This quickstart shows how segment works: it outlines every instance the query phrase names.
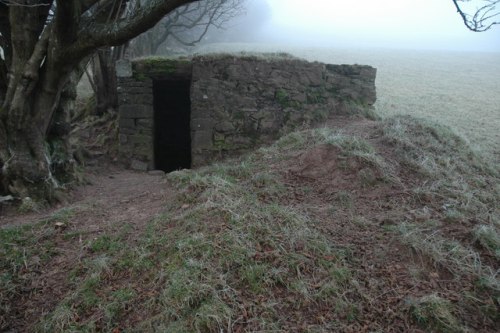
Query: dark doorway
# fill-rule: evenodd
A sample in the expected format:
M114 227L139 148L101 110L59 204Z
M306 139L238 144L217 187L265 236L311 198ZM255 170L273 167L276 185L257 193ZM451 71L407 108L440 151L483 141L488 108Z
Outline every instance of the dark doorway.
M191 148L190 125L190 111L191 107L190 98L190 86L191 82L188 80L158 80L153 82L154 106L155 115L154 120L155 140L154 144L155 160L155 168L167 172L183 169L191 167Z

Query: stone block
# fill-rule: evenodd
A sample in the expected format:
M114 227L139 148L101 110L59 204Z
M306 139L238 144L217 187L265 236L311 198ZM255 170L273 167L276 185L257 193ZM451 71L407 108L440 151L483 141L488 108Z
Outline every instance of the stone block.
M151 94L135 94L121 93L118 98L121 105L130 104L138 104L149 105L153 105L153 95Z
M193 118L190 123L192 132L193 131L211 131L214 127L215 121L211 118Z
M148 118L144 119L144 118L142 119L137 119L136 124L137 122L137 128L142 129L153 129L154 122L152 118Z
M224 121L215 125L215 130L219 132L226 133L231 132L235 130L235 127L231 121Z
M148 169L148 163L146 162L140 161L136 159L134 159L131 161L130 168L137 171L147 171Z
M153 135L153 129L151 128L140 128L137 133L140 135L146 135L152 137Z
M147 172L149 173L148 174L152 176L165 176L165 172L161 170L151 170Z
M194 168L206 165L210 162L210 158L205 154L201 151L197 153L192 155L191 165L193 169Z
M321 86L324 82L323 77L323 73L321 70L317 69L310 69L312 70L305 71L302 73L300 82L307 86L316 87L317 87Z
M255 108L242 108L239 110L243 113L255 113L259 112L259 109Z
M243 136L234 136L231 141L233 145L234 144L236 146L250 147L252 145L253 141L249 137Z
M126 118L120 117L119 124L120 129L128 128L129 129L134 129L135 127L135 120L130 118Z
M213 136L213 140L215 143L220 142L224 142L226 138L226 136L222 133L215 132Z
M136 133L136 129L128 128L119 128L119 133L122 134L128 135L132 135Z
M126 144L128 142L128 138L127 135L123 134L120 134L119 137L119 143L122 144Z
M209 149L213 147L213 144L212 131L195 131L193 132L192 133L192 142L191 140L192 149Z
M300 103L305 103L307 100L307 95L303 92L297 92L290 96L290 100L293 101Z
M117 61L116 62L115 68L117 77L132 77L132 66L129 60L123 59L121 59Z
M152 94L152 88L149 86L145 84L145 85L138 87L122 87L124 88L120 90L120 93L123 93L139 95L142 94L146 95L148 94Z
M152 161L153 159L154 154L153 153L152 148L148 147L135 147L132 151L132 156L142 161Z
M121 105L119 108L119 113L122 118L153 118L154 113L153 108L152 106L148 105Z
M193 101L191 105L191 119L201 119L210 117L214 109L209 106L211 105L206 105L199 103Z
M129 142L130 142L135 145L140 145L151 146L153 143L153 139L151 135L141 134L137 134L133 135L130 135L129 138Z
M259 129L263 131L277 130L279 128L275 125L275 121L272 119L263 119L259 124Z

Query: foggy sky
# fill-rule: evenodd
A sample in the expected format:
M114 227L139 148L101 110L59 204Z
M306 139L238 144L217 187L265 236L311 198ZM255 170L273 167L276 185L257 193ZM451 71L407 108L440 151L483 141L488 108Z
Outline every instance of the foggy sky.
M500 26L493 27L490 31L479 33L469 31L464 25L451 0L248 0L260 2L266 1L270 14L259 30L259 37L262 41L271 42L299 44L305 46L348 47L370 47L416 49L465 50L470 51L500 51ZM247 14L252 16L252 10Z

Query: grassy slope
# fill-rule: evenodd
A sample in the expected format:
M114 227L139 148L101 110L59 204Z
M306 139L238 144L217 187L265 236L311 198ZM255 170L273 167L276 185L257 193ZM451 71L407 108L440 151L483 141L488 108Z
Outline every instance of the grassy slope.
M176 172L169 175L169 181L179 190L176 199L165 203L165 212L151 221L142 233L131 236L130 226L121 226L121 232L101 235L86 244L79 260L62 277L68 285L62 297L54 302L52 310L30 328L36 331L109 331L120 328L126 331L210 332L231 331L372 331L393 329L407 331L417 327L440 332L476 331L493 332L500 323L498 265L500 261L499 211L495 204L500 200L498 170L489 165L449 128L408 117L394 117L370 126L371 133L366 140L325 128L291 133L271 146L239 159L197 170ZM30 290L40 268L47 264L63 242L74 242L72 235L54 231L52 223L69 221L79 210L65 210L38 225L0 230L1 325L7 323L17 296Z

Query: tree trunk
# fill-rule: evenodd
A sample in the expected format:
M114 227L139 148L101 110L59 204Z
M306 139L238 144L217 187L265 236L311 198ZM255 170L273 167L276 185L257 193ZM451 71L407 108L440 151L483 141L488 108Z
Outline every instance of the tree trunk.
M9 106L3 110L8 116L6 120L4 116L0 122L0 141L4 144L0 145L0 166L2 170L0 176L1 185L0 190L14 194L20 197L24 197L29 195L50 201L59 185L53 174L51 153L46 140L60 96L60 92L68 76L68 71L62 67L45 63L46 69L39 78L30 78L25 75L18 83L12 98L5 100L4 105ZM30 71L27 64L25 72Z
M56 151L52 143L54 139L65 141L66 135L64 125L67 114L58 106L60 102L67 106L71 98L63 92L71 72L77 67L80 61L102 47L122 44L150 28L164 16L180 6L198 0L162 0L148 2L124 18L119 15L128 2L88 0L16 0L5 4L0 1L0 46L3 50L5 58L0 61L0 145L0 194L10 193L20 197L33 196L50 201L59 185L54 176ZM116 91L109 88L117 85L109 79L114 78L114 59L103 66L109 80L103 81L108 105L115 105ZM62 149L66 157L68 149Z
M49 129L62 89L72 67L71 65L60 61L56 54L49 51L57 49L55 42L48 40L53 28L49 23L38 40L26 40L18 45L14 45L9 84L3 102L0 120L0 164L1 169L0 178L0 192L8 192L21 197L31 195L47 200L51 200L55 190L59 186L52 173L50 153L46 141ZM12 29L13 39L23 40L21 36L25 35L27 27L22 24L20 28Z
M128 46L128 43L121 46L110 48L102 49L97 52L93 59L93 80L96 87L95 91L96 99L96 111L97 115L101 115L111 110L116 110L118 103L117 82L115 66L116 66L116 61L123 57Z
M118 100L117 93L117 87L115 67L115 63L113 55L113 50L110 48L106 48L98 51L94 57L93 62L93 74L96 87L95 96L96 94L96 111L97 115L102 115L109 110L116 110Z

